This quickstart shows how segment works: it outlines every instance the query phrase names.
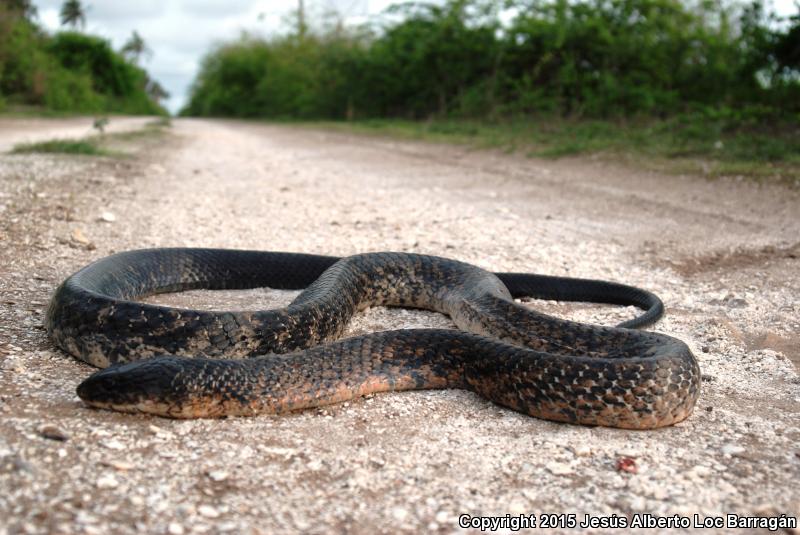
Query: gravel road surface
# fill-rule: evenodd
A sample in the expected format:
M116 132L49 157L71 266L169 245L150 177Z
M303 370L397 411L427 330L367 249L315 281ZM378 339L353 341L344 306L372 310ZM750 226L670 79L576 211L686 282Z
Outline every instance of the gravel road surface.
M800 378L800 193L784 187L645 172L591 156L551 161L465 148L242 122L179 120L164 134L125 140L130 157L0 154L0 474L0 533L332 533L457 532L460 515L529 517L557 520L558 534L570 517L541 517L544 513L631 519L637 514L707 518L726 514L774 516L800 514ZM654 329L684 339L697 355L703 375L702 394L692 417L675 427L644 432L563 425L520 415L462 391L390 393L284 417L176 421L86 409L75 395L75 386L93 370L51 346L42 328L42 315L52 291L65 277L91 261L120 250L163 246L198 246L297 251L341 255L380 250L411 251L453 257L495 271L524 271L615 280L648 288L664 298L668 314ZM158 296L157 303L214 308L258 308L287 304L296 293L256 290ZM91 118L63 120L0 120L0 149L20 141L89 133ZM426 312L372 308L353 321L350 334L393 328L451 325L445 317ZM633 309L534 301L536 309L583 321L612 324L634 315ZM657 532L665 530L595 528L596 533ZM112 119L112 127L136 127L135 123Z

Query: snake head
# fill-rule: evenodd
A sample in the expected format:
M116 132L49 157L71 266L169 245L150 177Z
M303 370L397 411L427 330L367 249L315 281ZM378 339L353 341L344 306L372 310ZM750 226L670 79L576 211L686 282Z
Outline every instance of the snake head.
M86 405L96 408L109 409L125 412L141 412L167 415L169 407L177 405L186 397L186 388L181 386L180 382L175 380L185 368L185 361L192 360L176 357L158 357L131 363L113 365L95 373L82 382L77 388L77 394Z

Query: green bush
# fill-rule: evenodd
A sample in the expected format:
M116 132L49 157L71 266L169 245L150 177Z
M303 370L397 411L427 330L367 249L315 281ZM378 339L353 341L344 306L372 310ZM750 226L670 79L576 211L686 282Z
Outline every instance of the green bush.
M246 117L345 118L395 117L400 118L456 117L482 118L521 114L557 113L569 117L620 118L642 116L668 117L700 110L757 110L760 122L800 112L800 77L796 50L798 19L783 31L759 0L748 3L669 0L514 0L506 3L514 8L514 18L501 25L496 3L485 0L449 0L443 5L412 3L391 8L391 16L383 27L348 31L334 25L330 30L263 40L244 37L207 53L184 114Z
M58 111L91 112L106 109L105 98L94 91L91 77L88 73L75 72L57 68L47 73L45 81L45 92L43 98L43 103L46 108Z
M7 95L27 95L31 103L40 103L44 91L42 77L47 70L48 63L46 55L40 50L41 37L37 32L36 27L24 19L5 14L0 12L0 94Z
M23 13L6 3L0 3L0 101L10 101L18 104L39 106L52 110L72 112L116 112L136 114L162 114L167 112L149 98L145 89L148 80L146 72L113 50L108 42L100 38L73 32L62 32L52 36L46 34Z
M74 32L62 32L55 35L47 44L47 51L53 57L67 70L88 75L93 82L95 90L102 94L119 96L132 94L137 88L136 84L139 80L134 66L129 64L119 55L112 50L108 42L103 39Z

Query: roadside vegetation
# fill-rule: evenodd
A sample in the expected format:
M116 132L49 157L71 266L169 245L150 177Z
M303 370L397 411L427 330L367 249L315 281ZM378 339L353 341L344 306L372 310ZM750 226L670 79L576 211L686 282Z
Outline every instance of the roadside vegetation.
M800 185L800 130L789 125L784 129L727 129L726 119L709 120L690 115L668 119L642 118L635 120L617 120L561 118L546 116L483 121L454 118L433 118L422 121L398 119L370 119L354 121L301 121L299 125L353 133L462 144L477 148L487 148L526 154L533 157L558 158L583 154L597 154L625 160L638 166L666 172L699 174L710 177L743 176L758 179L776 179L794 185Z
M11 150L12 154L51 153L91 156L104 156L123 157L129 155L125 150L130 142L143 141L156 141L171 125L169 118L164 117L146 123L143 128L127 131L105 134L102 130L108 122L106 120L101 127L96 120L95 125L100 134L78 139L56 139L15 145Z
M183 115L275 119L340 121L357 130L459 141L507 148L550 157L590 152L614 152L674 160L673 169L696 164L712 174L797 175L800 168L800 15L781 21L762 2L654 0L514 0L504 3L475 0L450 0L443 4L409 3L392 7L379 22L352 29L333 17L313 25L300 18L294 32L267 39L246 35L208 51Z
M78 31L85 23L85 13L79 0L69 0L62 5L61 22L72 29L49 35L36 23L36 10L28 0L0 0L0 112L16 115L43 114L48 115L91 113L167 114L158 101L167 94L138 64L139 57L148 50L136 31L121 51L115 51L105 39L85 34Z
M84 140L51 140L40 142L19 144L13 148L12 153L22 154L29 153L57 153L68 154L91 155L108 155L109 152L101 148L98 143L93 139L88 139Z

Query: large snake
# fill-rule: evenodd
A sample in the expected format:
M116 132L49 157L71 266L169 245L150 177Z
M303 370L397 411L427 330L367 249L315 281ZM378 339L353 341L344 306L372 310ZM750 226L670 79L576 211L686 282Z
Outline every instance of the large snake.
M513 273L494 274L468 264L439 257L400 253L373 253L340 258L303 254L211 249L152 249L120 253L97 261L71 276L57 288L46 313L46 329L56 345L85 362L103 368L78 385L78 395L88 406L180 418L275 414L336 403L374 392L416 389L459 388L473 391L498 404L540 418L573 423L643 429L671 425L689 416L699 394L700 374L695 357L683 342L665 335L631 329L655 322L664 311L660 299L644 290L608 282ZM287 307L275 310L223 312L177 309L134 301L144 295L193 289L239 289L256 287L305 290ZM447 314L461 330L435 329L393 330L338 340L351 316L372 305L424 308ZM616 327L590 325L560 319L530 310L512 299L520 296L636 305L648 312Z

